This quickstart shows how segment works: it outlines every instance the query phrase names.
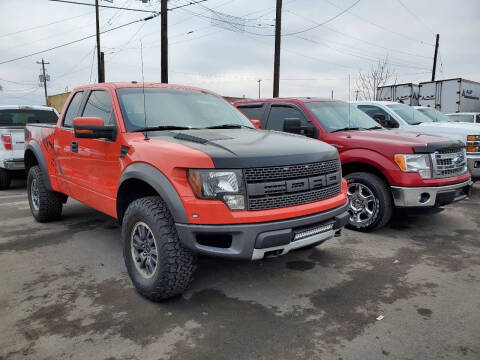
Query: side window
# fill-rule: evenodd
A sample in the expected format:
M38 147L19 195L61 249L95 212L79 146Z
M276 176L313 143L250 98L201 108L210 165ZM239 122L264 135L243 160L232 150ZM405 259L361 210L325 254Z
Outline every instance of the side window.
M84 117L98 117L103 119L105 125L115 125L115 122L113 113L113 109L111 101L110 96L107 91L101 90L95 90L91 92L82 115Z
M238 109L246 116L250 119L258 120L262 120L264 111L264 106L262 105L257 105L253 106L238 106Z
M73 119L77 116L83 97L83 91L78 91L80 92L75 93L72 98L69 104L63 120L63 126L66 127L73 127Z
M369 105L358 105L358 108L368 115L376 121L381 125L387 128L392 128L399 127L397 123L386 111L381 108L377 106Z
M266 129L280 131L284 131L284 124L285 120L301 120L301 126L308 125L308 122L300 111L294 108L286 106L272 106L268 118Z

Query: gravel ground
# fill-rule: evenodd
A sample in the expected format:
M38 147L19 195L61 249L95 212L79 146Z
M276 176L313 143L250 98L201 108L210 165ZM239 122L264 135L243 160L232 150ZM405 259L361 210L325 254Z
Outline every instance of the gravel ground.
M480 359L480 186L476 185L471 199L450 206L439 214L414 217L399 216L386 228L371 234L344 231L343 236L314 249L297 251L283 257L255 262L236 262L204 257L200 258L196 279L190 290L181 297L158 304L149 302L137 294L129 281L123 262L119 228L114 220L75 201L68 200L62 221L46 224L35 223L30 213L23 182L17 181L12 189L0 193L0 359L277 359L416 359Z

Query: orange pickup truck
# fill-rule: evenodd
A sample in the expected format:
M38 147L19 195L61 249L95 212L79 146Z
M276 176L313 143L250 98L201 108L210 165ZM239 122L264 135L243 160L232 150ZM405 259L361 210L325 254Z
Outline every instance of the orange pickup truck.
M37 221L44 222L60 219L64 202L71 197L117 219L121 223L125 264L134 285L142 295L157 301L182 293L193 279L196 253L239 259L258 259L285 254L294 249L317 245L339 234L347 221L347 186L342 176L338 151L326 143L296 135L257 130L245 116L222 98L206 90L162 84L104 83L76 88L71 94L56 125L27 125L26 132L25 165L28 172L28 197L32 214Z

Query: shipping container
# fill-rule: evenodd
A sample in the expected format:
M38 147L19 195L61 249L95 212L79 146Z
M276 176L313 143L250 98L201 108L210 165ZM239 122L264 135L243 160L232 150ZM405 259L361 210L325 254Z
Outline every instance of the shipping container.
M411 83L407 83L403 84L399 84L379 87L377 89L377 101L394 101L406 104L412 106L418 105L419 89L419 85Z
M460 78L442 80L431 82L423 82L419 84L420 88L419 93L419 104L422 106L426 106L434 108L444 113L469 112L480 112L480 83Z

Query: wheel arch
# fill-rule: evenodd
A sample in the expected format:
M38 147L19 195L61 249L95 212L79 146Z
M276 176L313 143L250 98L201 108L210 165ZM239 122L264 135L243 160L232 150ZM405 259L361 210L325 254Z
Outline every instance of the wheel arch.
M48 169L45 157L42 150L40 146L37 142L31 141L26 147L24 154L24 158L25 170L27 174L30 168L37 165L40 167L45 186L48 190L52 190Z
M117 219L121 224L126 210L131 202L139 198L153 195L160 196L167 205L175 221L181 223L188 223L188 217L180 197L172 184L164 174L156 168L146 163L134 163L125 169L120 179L117 191L116 203Z
M354 161L352 162L347 162L349 163L342 164L342 172L343 176L356 172L367 172L372 173L382 179L390 187L390 183L388 177L380 170L376 167L370 164L363 162L358 161Z

